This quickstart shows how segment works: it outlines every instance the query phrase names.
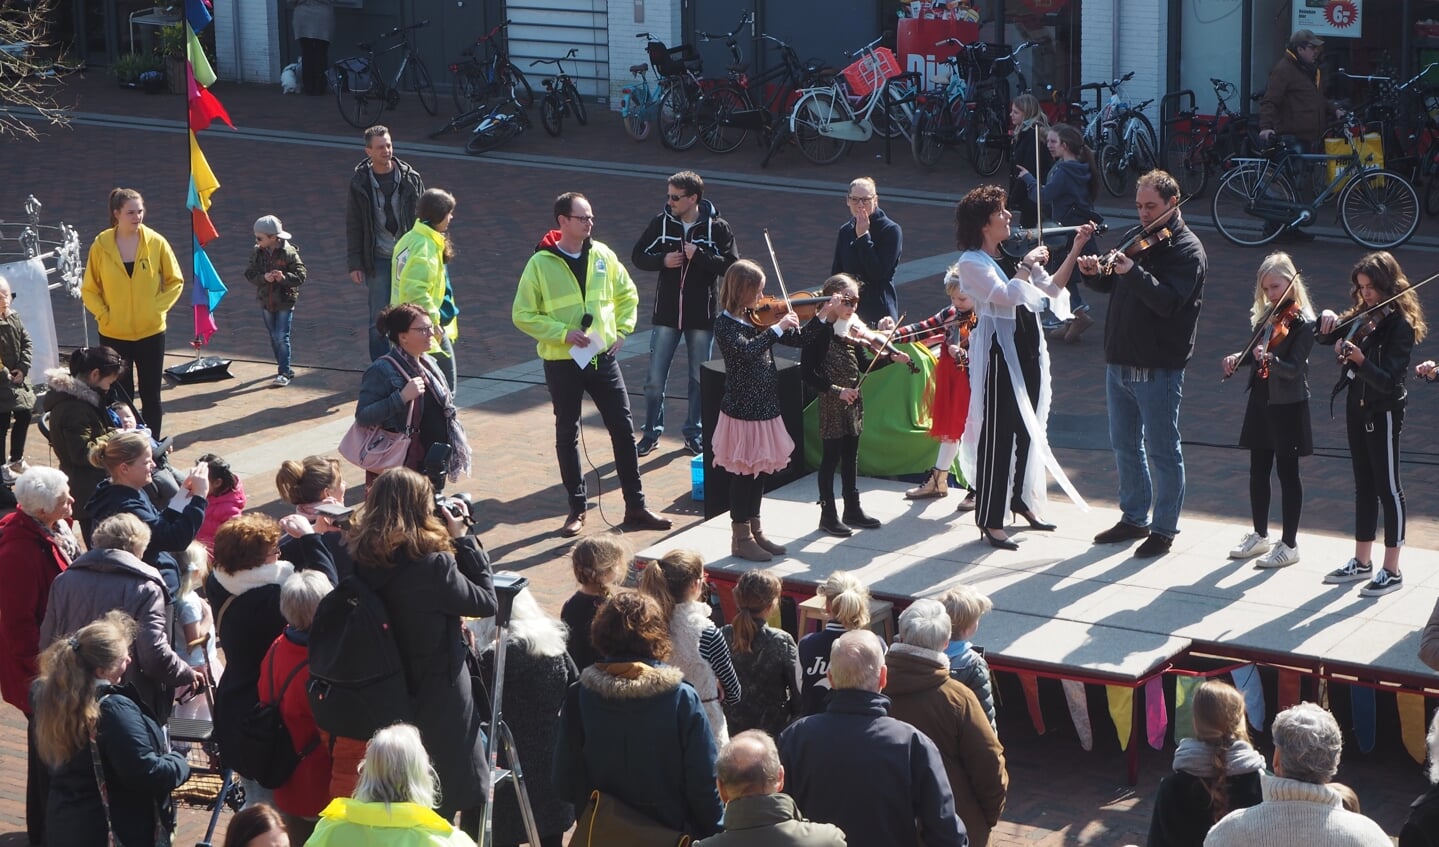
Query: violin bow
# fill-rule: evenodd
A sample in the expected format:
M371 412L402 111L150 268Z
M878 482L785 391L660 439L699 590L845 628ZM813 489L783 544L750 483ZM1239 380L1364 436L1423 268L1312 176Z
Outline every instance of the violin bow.
M790 303L790 298L785 284L782 273L778 265L776 253L769 235L767 228L762 231L770 255L772 264L774 268L777 281L787 308L793 309Z
M1296 274L1290 277L1288 284L1281 296L1275 303L1271 304L1264 316L1258 323L1253 333L1241 352L1235 354L1240 362L1254 348L1280 306L1288 299L1300 274ZM1221 376L1221 381L1226 381L1233 373ZM1237 365L1235 371L1239 371Z
M1133 244L1156 231L1169 223L1183 205L1192 199L1194 195L1190 195L1183 198L1172 208L1162 216L1146 226L1141 226L1139 231L1116 247L1108 253L1108 258L1112 261L1125 252Z
M857 389L861 388L864 382L874 367L880 357L891 344L891 340L898 329L903 323L907 313L902 313L888 332L879 351L874 353L868 366L857 382L855 388Z
M1397 293L1377 304L1336 323L1331 331L1336 330L1349 323L1357 320L1415 291L1421 287L1439 278L1439 272L1416 284L1409 286L1405 291Z
M1037 225L1036 229L1037 233L1036 240L1037 246L1044 246L1043 237L1044 215L1042 200L1042 179L1038 171L1040 167L1040 148L1038 124L1036 121L1032 127L1034 139L1036 173L1034 174L1036 185Z

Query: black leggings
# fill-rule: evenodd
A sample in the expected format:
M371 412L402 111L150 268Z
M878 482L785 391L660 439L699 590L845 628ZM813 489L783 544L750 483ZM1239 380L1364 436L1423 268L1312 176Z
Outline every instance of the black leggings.
M164 331L135 341L124 341L100 335L100 342L118 352L128 365L122 370L118 384L122 385L127 393L126 399L134 406L136 378L139 383L139 400L143 407L142 421L150 428L152 437L157 440L161 439L163 411L161 401L161 388L163 375L166 338Z
M3 453L5 434L9 429L10 437L10 443L9 460L13 462L23 458L29 429L32 419L32 411L27 409L16 409L11 412L0 415L0 453Z
M748 475L735 474L731 476L730 489L730 514L732 522L741 523L759 517L766 481L770 474Z
M1373 415L1370 422L1365 424L1363 411L1352 409L1347 411L1347 432L1355 481L1355 541L1372 541L1376 538L1378 515L1382 505L1384 521L1384 547L1391 548L1402 546L1405 540L1406 514L1405 498L1400 479L1400 457L1399 442L1403 427L1404 409L1399 409Z
M1249 482L1253 524L1255 532L1261 536L1267 536L1269 509L1271 501L1270 471L1276 465L1281 489L1282 542L1291 548L1297 548L1297 530L1302 510L1303 488L1299 472L1299 460L1297 456L1276 456L1275 451L1252 449Z
M853 435L830 439L823 439L823 451L818 476L819 495L822 502L830 502L834 501L833 480L836 467L840 468L843 494L847 494L857 491L857 456L859 445L859 435Z

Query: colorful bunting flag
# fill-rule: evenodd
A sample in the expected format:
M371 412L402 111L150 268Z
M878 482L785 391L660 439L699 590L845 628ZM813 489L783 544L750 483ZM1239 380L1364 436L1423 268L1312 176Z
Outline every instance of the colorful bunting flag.
M1400 721L1401 737L1404 747L1416 762L1423 764L1427 757L1425 707L1425 699L1423 695L1406 692L1396 692L1396 698Z
M1164 695L1162 676L1153 676L1144 684L1147 737L1152 749L1163 750L1168 726L1167 708Z
M213 85L217 78L215 73L196 35L197 30L187 25L187 56L193 76L198 83L208 88Z
M226 286L224 285L205 251L196 239L193 245L194 254L195 287L192 302L199 303L203 302L212 313L217 308L227 292Z
M1242 695L1245 703L1245 707L1250 725L1257 731L1264 731L1266 724L1266 709L1262 681L1255 665L1249 664L1231 671L1233 682Z
M189 101L189 126L192 131L198 131L206 129L216 120L220 120L234 129L234 124L224 107L206 88L197 86L195 96Z
M192 230L194 237L202 247L207 245L219 235L207 213L203 209L193 208L192 213Z
M1178 675L1176 679L1176 691L1174 727L1174 732L1176 744L1186 738L1193 737L1193 720L1192 716L1194 691L1205 681L1202 677L1187 675Z
M1377 724L1377 714L1376 693L1371 687L1360 685L1350 685L1352 715L1357 744L1360 751L1366 754L1372 752L1376 744Z
M1061 684L1072 720L1082 748L1087 751L1093 750L1093 732L1087 706L1087 699L1084 683L1071 679L1062 679Z
M1134 689L1123 686L1106 685L1105 688L1109 712L1116 729L1121 750L1127 751L1133 730L1133 709Z
M196 346L207 344L218 328L212 315L225 296L226 288L204 248L220 234L208 214L213 194L221 186L200 148L196 133L207 128L218 118L234 129L234 125L223 105L206 89L217 79L196 35L211 24L213 16L208 0L186 0L187 60L187 85L189 118L190 172L186 204L192 213L193 263L194 277L192 295Z
M1018 672L1017 675L1021 684L1029 714L1036 733L1040 735L1045 734L1046 730L1042 712L1039 701L1038 680L1034 674Z
M213 19L213 15L206 0L186 0L186 19L191 29L195 32L201 32L209 26Z
M200 148L194 130L189 132L190 144L190 196L187 200L187 204L190 209L209 210L211 203L211 196L221 185L215 176Z

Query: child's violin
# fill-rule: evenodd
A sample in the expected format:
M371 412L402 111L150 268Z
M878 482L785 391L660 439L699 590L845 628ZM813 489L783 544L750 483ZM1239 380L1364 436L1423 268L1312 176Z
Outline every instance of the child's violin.
M858 300L845 295L823 295L818 292L801 291L790 297L787 302L784 298L771 295L763 295L756 303L745 310L745 317L755 326L765 328L773 326L792 310L802 323L814 317L822 305L826 303L834 296L840 297L847 305L857 305Z

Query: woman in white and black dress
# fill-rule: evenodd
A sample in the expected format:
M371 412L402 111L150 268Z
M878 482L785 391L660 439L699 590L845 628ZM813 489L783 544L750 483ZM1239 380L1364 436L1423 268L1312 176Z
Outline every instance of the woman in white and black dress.
M988 184L969 191L956 208L956 243L963 252L955 267L962 289L974 302L979 319L971 337L971 402L960 450L961 469L966 479L974 480L977 497L976 522L984 539L994 548L1014 550L1017 546L1004 529L1007 511L1025 519L1031 529L1054 530L1036 512L1045 504L1045 470L1051 473L1074 502L1085 507L1048 447L1046 431L1050 401L1049 358L1037 317L1046 297L1059 298L1067 272L1052 278L1043 267L1049 252L1042 244L1026 254L1012 278L1007 278L996 259L1000 243L1009 237L1011 215L1005 205L1005 189Z

